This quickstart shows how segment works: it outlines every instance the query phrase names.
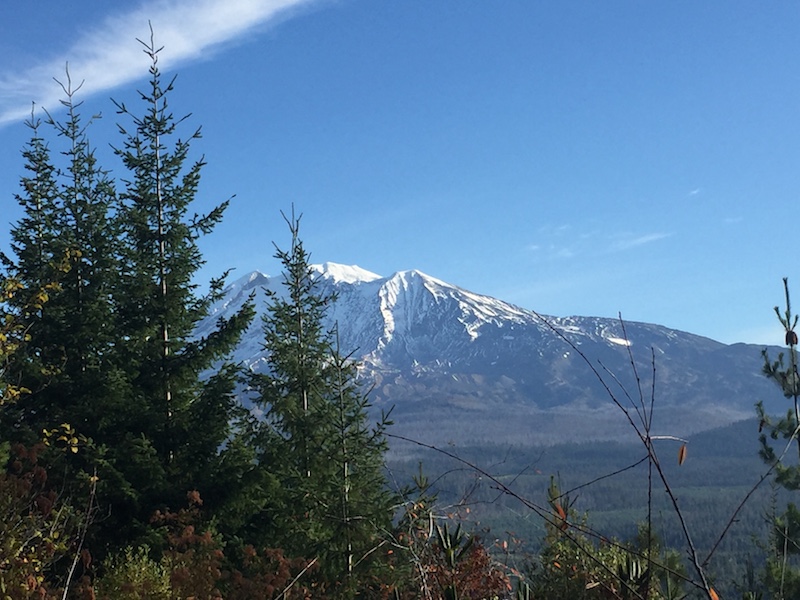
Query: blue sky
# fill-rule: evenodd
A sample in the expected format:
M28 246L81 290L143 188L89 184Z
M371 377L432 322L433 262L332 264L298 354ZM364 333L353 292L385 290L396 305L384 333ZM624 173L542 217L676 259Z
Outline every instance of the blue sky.
M178 73L172 104L175 114L193 113L184 132L202 124L203 136L193 147L208 160L197 205L199 211L235 194L225 222L201 243L208 262L203 279L234 266L239 275L254 269L276 274L272 243L286 244L287 232L278 212L294 206L304 214L301 233L314 261L355 264L385 276L407 268L550 315L608 316L657 323L729 342L781 343L772 307L782 301L782 276L795 282L800 304L800 271L796 255L800 185L800 4L793 2L568 2L429 0L378 3L373 0L186 0L129 2L42 0L0 3L0 215L0 247L8 246L8 224L18 216L13 197L23 170L20 152L29 134L23 123L34 101L58 114L59 85L68 62L73 80L86 82L78 95L85 115L103 113L88 131L106 167L122 177L124 171L106 148L119 140L111 97L135 105L135 90L143 85L149 65L135 39L149 36L148 19L153 23L165 73Z

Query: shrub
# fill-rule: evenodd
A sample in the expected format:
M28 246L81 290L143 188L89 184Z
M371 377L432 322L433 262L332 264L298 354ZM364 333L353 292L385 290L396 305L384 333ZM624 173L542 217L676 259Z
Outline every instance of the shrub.
M57 563L71 554L73 534L77 529L79 520L74 510L60 498L56 492L48 486L47 471L37 463L43 446L37 445L29 449L19 444L10 449L0 447L0 461L9 463L8 470L0 475L0 594L4 600L56 597L57 590L48 582L54 578Z

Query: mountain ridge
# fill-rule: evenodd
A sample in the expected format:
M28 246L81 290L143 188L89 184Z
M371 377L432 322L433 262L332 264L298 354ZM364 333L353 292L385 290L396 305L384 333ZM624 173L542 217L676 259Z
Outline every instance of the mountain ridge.
M627 420L608 395L627 406L655 395L656 423L671 435L687 435L750 417L757 399L779 406L780 393L761 374L761 346L742 344L727 345L712 339L653 324L598 317L552 317L455 286L416 270L399 271L386 278L358 267L328 262L312 266L322 293L336 293L326 324L336 325L341 349L360 363L360 372L377 408L393 408L399 430L432 442L447 431L455 443L502 437L513 443L548 443L578 439L620 439L631 434ZM220 316L231 313L255 291L258 312L265 310L265 289L280 293L282 277L254 271L229 284L198 330L198 336ZM243 337L234 358L255 371L266 366L258 317ZM600 383L590 364L606 381Z

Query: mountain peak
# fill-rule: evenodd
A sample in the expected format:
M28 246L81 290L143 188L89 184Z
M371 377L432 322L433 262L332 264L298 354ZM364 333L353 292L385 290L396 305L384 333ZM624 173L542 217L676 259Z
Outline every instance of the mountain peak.
M270 276L260 271L255 270L234 280L233 282L227 284L225 291L226 295L232 295L258 287L267 285L270 279Z
M406 287L415 281L420 281L423 285L430 286L430 285L451 288L456 287L441 280L431 276L417 269L396 271L388 280L400 285Z
M354 283L374 281L382 278L381 276L361 268L356 265L346 265L330 262L311 265L311 270L319 274L324 278L332 279L335 283Z

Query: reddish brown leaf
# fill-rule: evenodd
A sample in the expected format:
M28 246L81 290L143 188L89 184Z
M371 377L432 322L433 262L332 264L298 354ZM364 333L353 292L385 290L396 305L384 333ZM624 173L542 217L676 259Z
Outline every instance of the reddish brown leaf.
M678 453L678 464L681 465L685 462L687 454L687 446L684 442L681 446Z
M565 510L560 503L554 501L553 506L556 512L556 515L560 521L559 526L560 531L565 531L568 527L567 518L567 514Z

